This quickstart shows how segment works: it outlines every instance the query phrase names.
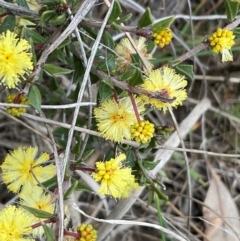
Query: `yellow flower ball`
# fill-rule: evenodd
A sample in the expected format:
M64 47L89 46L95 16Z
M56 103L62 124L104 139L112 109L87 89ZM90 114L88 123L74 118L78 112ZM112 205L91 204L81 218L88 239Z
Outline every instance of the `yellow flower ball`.
M152 37L153 35L153 40L155 44L156 45L160 47L161 48L162 48L170 43L173 36L172 32L170 28L168 28L158 31L154 31Z

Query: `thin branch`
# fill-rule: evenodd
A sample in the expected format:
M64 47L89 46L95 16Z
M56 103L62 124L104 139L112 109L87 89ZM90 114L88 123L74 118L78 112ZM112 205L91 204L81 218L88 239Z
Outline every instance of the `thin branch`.
M209 44L207 40L205 38L202 43L196 46L192 49L174 60L172 63L173 64L177 63L177 64L182 62L194 56L196 56L197 53L209 47ZM119 26L119 27L122 31L127 32L133 33L137 35L142 36L146 38L151 40L152 38L152 30L148 29L139 29L139 28L135 26L136 27L123 26ZM224 28L231 30L232 30L237 27L240 23L240 18L238 18ZM101 23L98 22L82 21L82 25L86 26L99 27ZM106 28L110 28L112 29L110 25L106 25Z
M21 6L18 6L14 4L6 2L7 1L0 0L0 6L8 10L11 14L21 16L23 15L28 16L35 17L39 17L39 14L36 12L28 9Z
M183 151L185 164L187 172L187 176L188 192L189 197L188 210L188 215L187 224L188 232L190 229L190 219L192 212L192 203L191 199L192 197L192 191L191 180L190 171L189 160L187 156L186 151ZM171 108L168 108L170 114L176 129L176 131L180 140L181 146L182 144L183 149L185 149L185 145L183 140L182 135L174 114Z
M102 26L99 31L95 42L92 48L91 54L88 60L87 68L86 68L82 82L81 87L81 88L78 95L77 101L79 104L82 100L86 85L87 85L88 80L93 63L95 56L97 52L100 41L104 32L105 26L107 23L109 17L113 8L113 3L115 2L112 2L111 6L108 11L103 22ZM74 112L72 123L72 125L68 135L68 140L65 152L62 168L63 174L65 171L65 169L67 164L68 158L70 151L71 144L74 131L74 127L75 127L78 116L78 114L80 107L76 107L75 111Z

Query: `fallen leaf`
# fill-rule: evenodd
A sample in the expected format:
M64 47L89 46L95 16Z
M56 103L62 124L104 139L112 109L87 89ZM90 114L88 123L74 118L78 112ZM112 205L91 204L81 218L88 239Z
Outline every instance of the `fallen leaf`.
M205 206L203 208L203 215L206 227L205 234L211 241L240 241L240 224L238 211L235 203L232 198L230 193L222 182L219 177L212 168L210 168L212 175L212 179L210 182L209 188L207 192L206 197L204 201Z

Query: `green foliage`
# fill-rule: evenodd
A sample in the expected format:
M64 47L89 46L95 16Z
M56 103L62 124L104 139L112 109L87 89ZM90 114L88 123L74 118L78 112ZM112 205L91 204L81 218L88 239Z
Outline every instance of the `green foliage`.
M26 1L27 0L17 0L17 3L18 5L23 7L29 9L29 7Z
M154 162L154 157L149 157L151 158L147 158L143 160L143 166L148 170L152 170L160 163L158 162Z
M176 17L172 16L167 18L166 18L156 23L152 26L152 30L155 32L156 31L160 31L169 27L170 27L173 22L175 18Z
M54 215L48 212L41 210L26 206L27 205L21 205L21 207L22 207L26 210L34 215L35 217L44 219L48 219L53 217Z
M225 7L226 9L227 17L229 21L233 21L236 17L237 13L238 13L239 3L235 2L231 0L224 0Z
M68 69L60 67L54 64L45 64L43 67L43 69L51 75L53 76L57 76L67 74L69 74L73 72L73 70Z
M57 185L57 176L52 177L54 178L49 179L41 184L46 188L50 189L50 188L58 186Z
M115 56L112 54L108 54L106 57L106 59L103 59L99 61L98 65L98 69L104 71L111 71L115 69Z
M122 17L117 19L116 21L115 19L115 23L118 24L124 23L130 20L132 16L132 13L130 13Z
M103 44L104 44L111 49L114 49L115 45L114 41L112 37L109 33L110 32L105 31L102 38L103 42Z
M147 8L146 9L144 13L141 17L138 22L138 28L142 28L150 25L154 22L154 20L152 16L150 8L149 7Z
M37 110L40 111L41 109L41 105L42 101L41 94L39 89L36 85L32 85L34 86L31 86L28 97L28 103Z
M44 233L46 236L46 240L49 241L54 241L55 239L55 234L53 230L53 229L48 226L44 224L43 226L44 232Z
M29 39L31 38L33 40L34 44L44 44L46 40L45 39L44 37L37 32L28 28L24 28L24 30L25 38Z
M187 79L192 81L194 78L193 66L192 65L180 64L178 65L177 65L174 67L176 71L180 74L185 76Z
M70 197L76 189L78 185L78 181L74 179L72 182L72 184L68 189L64 195L64 200L66 200L70 198Z
M128 79L128 82L130 86L134 86L142 84L144 82L142 73L140 69L139 68L135 68L134 71L133 75Z
M16 16L12 15L8 15L3 21L1 25L0 26L0 33L6 32L8 30L13 31L16 24Z
M104 101L108 99L113 95L112 88L113 87L109 86L106 82L104 82L100 85L99 90L99 97L101 101Z
M109 17L108 22L111 23L115 21L120 15L122 13L122 9L120 3L116 0L114 0L114 3L112 11Z
M78 191L83 191L92 192L92 189L91 189L82 182L78 180L77 183L76 187L74 188ZM75 182L75 179L72 180Z

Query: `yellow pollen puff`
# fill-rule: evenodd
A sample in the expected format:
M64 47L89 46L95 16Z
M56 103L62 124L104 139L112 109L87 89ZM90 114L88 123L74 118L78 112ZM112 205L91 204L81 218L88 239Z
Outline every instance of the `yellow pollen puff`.
M122 198L129 197L131 193L139 188L138 184L135 182L135 178L130 167L124 167L123 163L122 162L126 159L126 155L122 153L115 158L111 158L109 161L103 162L96 162L96 168L95 172L91 175L94 179L95 181L100 182L100 186L98 190L98 193L102 195L107 195L111 196L115 198ZM100 167L103 167L105 171L100 170ZM109 170L106 170L107 165L109 168Z
M166 29L158 31L153 32L153 40L156 45L162 48L166 45L168 45L170 43L173 36L171 29L167 28Z
M136 142L143 143L148 143L146 142L150 141L153 136L154 132L154 125L148 121L142 121L139 123L135 124L131 126L131 130L130 131L132 135L132 137Z
M209 44L211 47L212 51L218 54L219 53L223 54L222 55L222 60L223 62L228 61L232 61L232 56L229 50L230 50L235 43L234 40L235 36L231 30L218 28L212 35L208 37Z
M83 223L84 224L80 224L82 225L78 227L78 232L80 233L80 237L79 241L96 241L97 239L97 232L93 227L91 224L87 224Z
M22 107L17 108L13 107L7 107L6 109L7 113L13 116L17 116L18 117L22 115L20 114L26 113L26 108ZM7 96L6 101L8 103L16 103L14 102L18 95L19 94L12 94ZM18 99L18 102L15 104L28 104L28 101L26 96L22 95L20 95Z

